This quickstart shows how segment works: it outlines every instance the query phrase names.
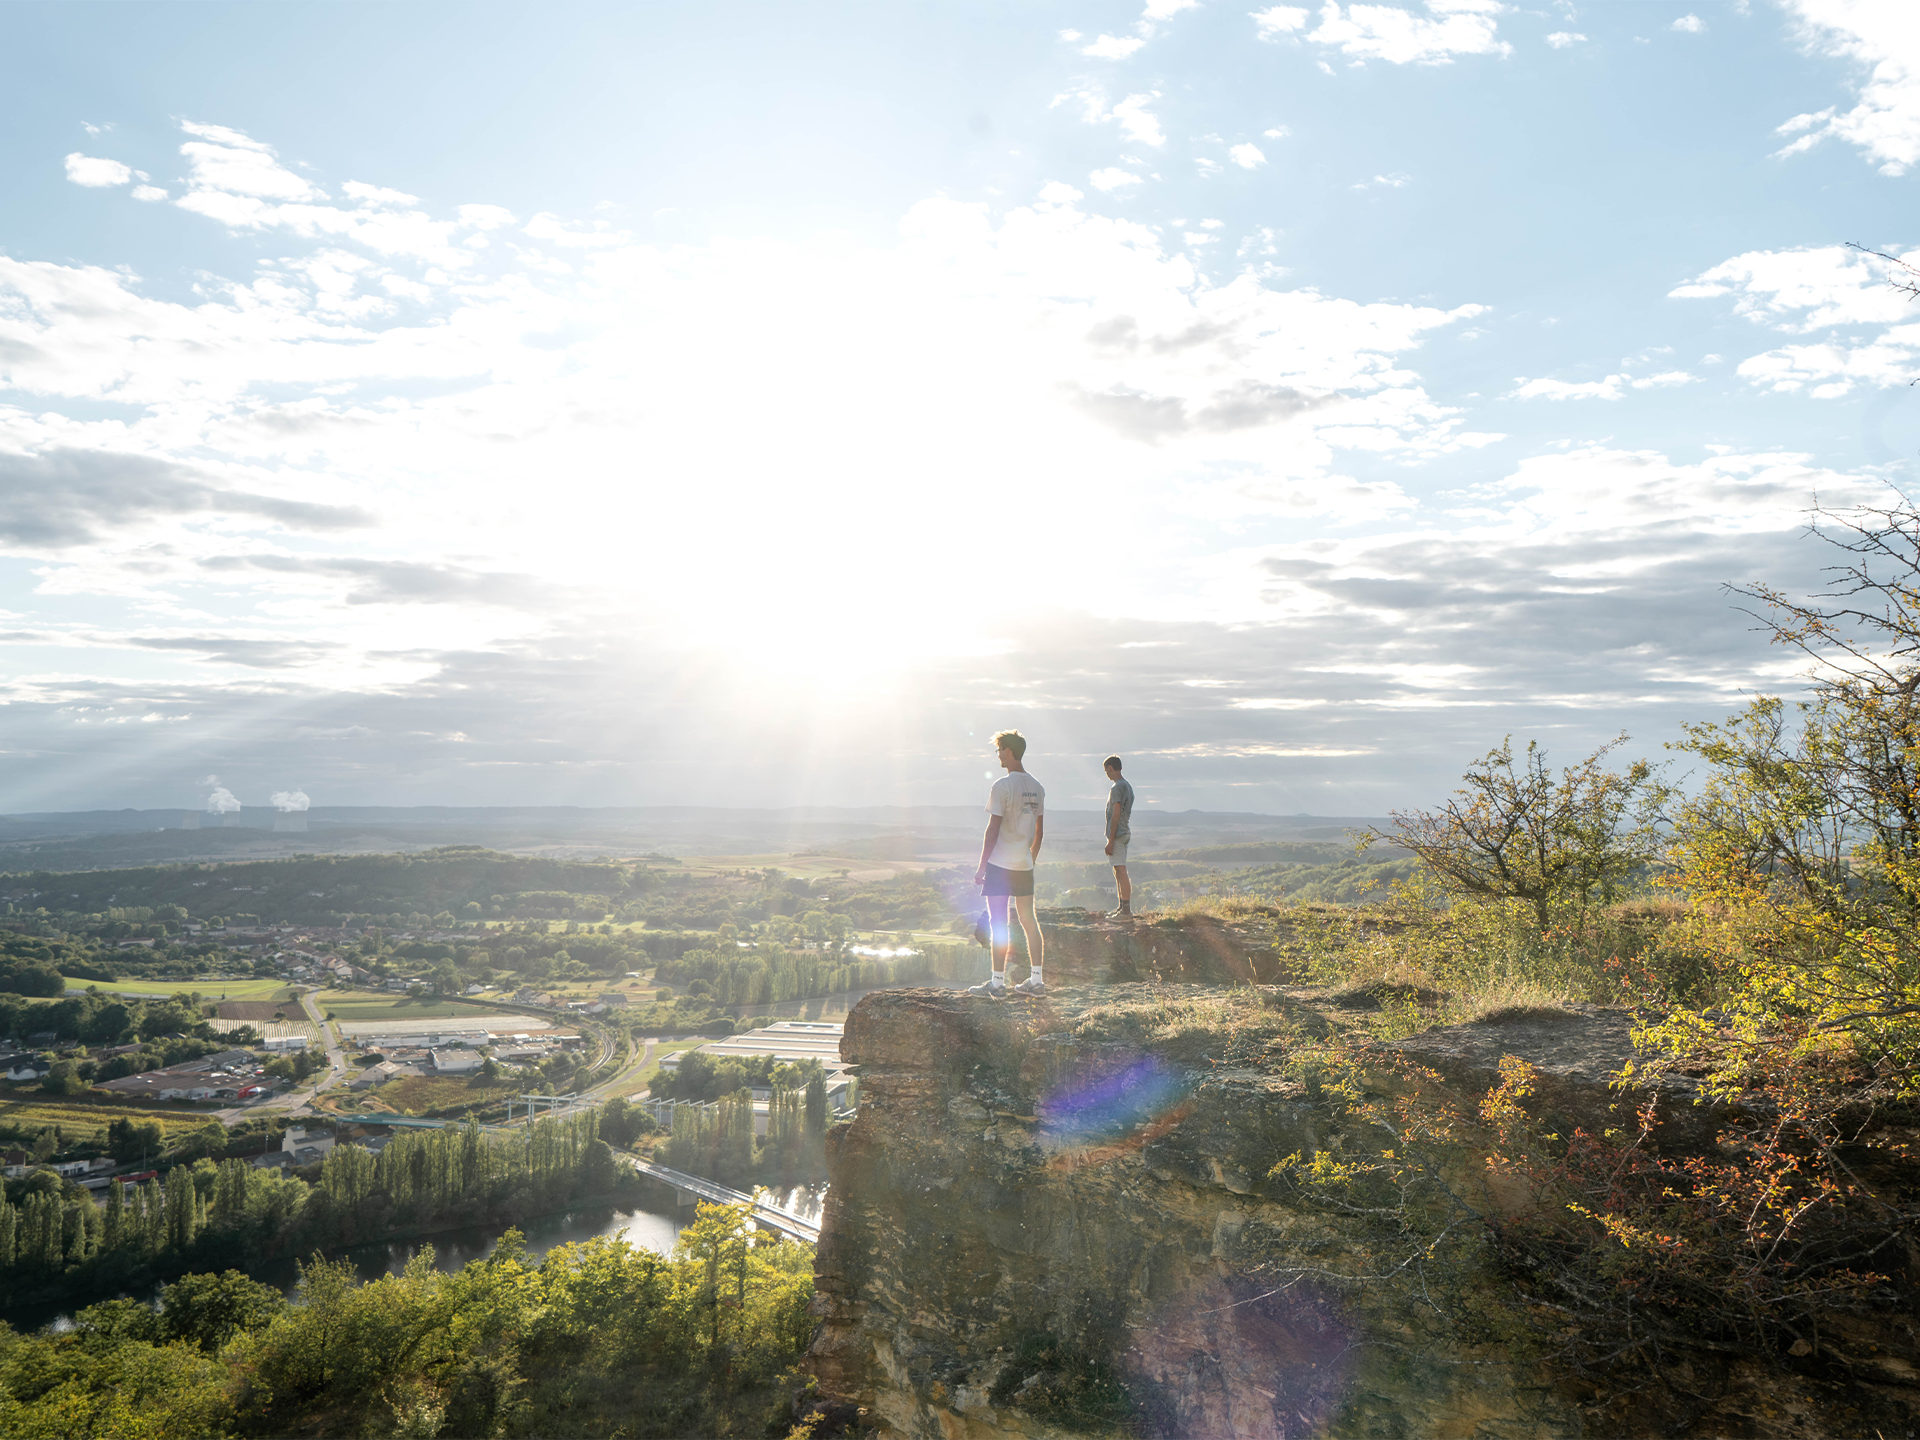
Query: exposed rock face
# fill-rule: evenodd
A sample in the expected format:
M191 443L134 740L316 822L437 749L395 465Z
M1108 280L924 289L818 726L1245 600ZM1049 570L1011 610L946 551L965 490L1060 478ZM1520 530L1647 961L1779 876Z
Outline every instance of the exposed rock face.
M1382 1343L1410 1338L1397 1321L1270 1269L1276 1253L1299 1265L1347 1258L1364 1242L1358 1225L1291 1202L1267 1172L1280 1157L1329 1145L1330 1112L1263 1059L1312 1017L1280 994L1127 985L1058 992L1048 1003L1001 1003L937 990L870 994L849 1017L842 1054L861 1067L864 1106L830 1154L833 1182L817 1264L818 1333L809 1362L824 1394L863 1406L885 1433L920 1440L1083 1434L1246 1437L1318 1435L1556 1437L1583 1433L1577 1413L1497 1354L1474 1355L1475 1365L1441 1365ZM1168 1043L1145 1047L1105 1020L1115 1002L1162 1015L1187 1005L1193 1024L1161 1026Z
M1045 931L1047 975L1068 982L1114 983L1132 981L1208 984L1278 983L1283 977L1282 957L1272 934L1206 917L1150 922L1116 923L1079 909L1051 909L1040 912ZM1270 920L1260 929L1270 933L1275 927Z
M1310 1206L1268 1173L1277 1159L1341 1146L1348 1122L1291 1076L1284 1057L1331 1022L1318 997L1294 990L1129 984L1059 988L1044 1002L997 1002L934 989L876 992L851 1012L841 1050L861 1071L864 1102L856 1120L830 1137L831 1188L817 1260L816 1337L807 1361L824 1398L862 1409L885 1436L930 1440L1081 1436L1228 1437L1454 1437L1458 1440L1552 1440L1572 1436L1739 1435L1773 1440L1843 1434L1909 1434L1920 1407L1920 1326L1866 1320L1819 1336L1825 1368L1806 1343L1784 1355L1729 1355L1675 1366L1668 1397L1576 1387L1505 1351L1422 1326L1406 1289L1338 1287L1325 1276L1376 1273L1406 1255L1405 1243L1365 1220ZM1638 1098L1611 1090L1608 1079L1631 1054L1631 1018L1622 1012L1575 1007L1501 1014L1478 1024L1431 1030L1393 1048L1442 1077L1469 1106L1496 1080L1501 1055L1520 1055L1536 1069L1535 1119L1556 1127L1621 1125ZM1663 1149L1699 1149L1712 1141L1710 1120L1679 1084Z

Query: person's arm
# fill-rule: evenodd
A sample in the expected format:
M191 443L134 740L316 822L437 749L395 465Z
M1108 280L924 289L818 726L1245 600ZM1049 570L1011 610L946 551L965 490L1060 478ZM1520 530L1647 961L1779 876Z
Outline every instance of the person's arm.
M992 854L999 835L1002 819L1000 815L996 814L990 817L984 835L982 851L974 880L975 885L984 885L988 858Z
M1037 863L1037 858L1042 845L1044 833L1044 815L1035 816L1035 829L1030 854Z
M1105 853L1111 856L1115 842L1119 808L1117 803L1110 799L1106 807L1106 822Z

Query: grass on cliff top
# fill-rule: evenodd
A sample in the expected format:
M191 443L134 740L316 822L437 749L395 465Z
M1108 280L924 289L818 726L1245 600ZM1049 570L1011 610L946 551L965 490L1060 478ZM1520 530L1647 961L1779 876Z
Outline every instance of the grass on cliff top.
M1189 1064L1213 1063L1228 1067L1254 1064L1274 1044L1296 1041L1302 1033L1297 1015L1270 992L1249 987L1213 990L1184 987L1181 991L1122 999L1087 1010L1081 1016L1074 1033L1089 1040L1124 1043Z
M1144 922L1212 919L1241 927L1248 943L1269 942L1284 958L1284 983L1310 989L1382 1039L1396 1039L1433 1027L1477 1022L1505 1012L1553 1010L1576 1004L1625 1004L1627 975L1648 968L1683 979L1690 967L1676 901L1642 898L1563 917L1544 935L1535 930L1529 915L1498 904L1466 903L1440 909L1409 888L1391 902L1372 906L1281 905L1249 896L1205 896L1141 918Z

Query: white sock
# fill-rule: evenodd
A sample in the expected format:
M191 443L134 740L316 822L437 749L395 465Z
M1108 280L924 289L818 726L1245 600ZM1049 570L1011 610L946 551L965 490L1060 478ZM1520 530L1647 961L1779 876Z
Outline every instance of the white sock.
M1036 983L1043 983L1042 978L1042 966L1036 965L1031 968L1029 980Z
M990 977L990 985L994 988L1005 988L1005 972L1001 971L993 971Z

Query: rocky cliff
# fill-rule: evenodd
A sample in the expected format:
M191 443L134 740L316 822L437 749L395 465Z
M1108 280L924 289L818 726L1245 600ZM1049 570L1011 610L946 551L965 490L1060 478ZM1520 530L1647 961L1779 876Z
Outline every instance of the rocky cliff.
M817 1336L807 1361L822 1396L887 1435L931 1440L1110 1435L1201 1437L1540 1437L1665 1433L1831 1435L1839 1409L1760 1359L1719 1377L1717 1397L1684 1416L1649 1417L1645 1403L1560 1384L1496 1334L1435 1328L1402 1286L1354 1286L1343 1278L1388 1267L1396 1250L1377 1219L1316 1208L1268 1172L1278 1158L1339 1145L1342 1119L1289 1069L1287 1055L1339 1018L1280 988L1125 983L1057 989L1045 1002L997 1002L931 989L871 994L848 1017L842 1055L860 1067L864 1102L857 1119L832 1137L832 1188L817 1260ZM1541 1071L1536 1104L1542 1119L1603 1125L1621 1101L1604 1083L1629 1053L1629 1022L1617 1011L1519 1012L1401 1042L1402 1053L1445 1074L1467 1095L1483 1094L1503 1054L1522 1054Z

